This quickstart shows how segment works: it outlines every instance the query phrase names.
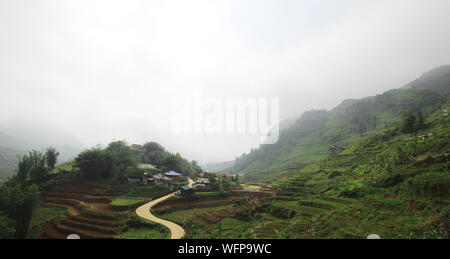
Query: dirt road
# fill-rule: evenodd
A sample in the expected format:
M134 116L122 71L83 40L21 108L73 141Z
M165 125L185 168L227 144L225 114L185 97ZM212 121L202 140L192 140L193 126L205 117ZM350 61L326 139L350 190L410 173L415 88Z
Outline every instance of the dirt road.
M178 239L182 238L185 234L185 232L183 228L177 224L173 222L158 218L151 213L151 208L157 204L163 201L168 199L176 194L176 192L170 194L149 202L149 203L146 204L141 206L136 209L136 214L141 217L156 223L161 224L167 227L171 232L171 239ZM188 186L192 186L193 182L191 179L187 179L189 183Z

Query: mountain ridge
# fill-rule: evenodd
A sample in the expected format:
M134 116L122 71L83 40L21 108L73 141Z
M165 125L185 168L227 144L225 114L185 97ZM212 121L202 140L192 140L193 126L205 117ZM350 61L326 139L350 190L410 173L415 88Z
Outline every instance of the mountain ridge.
M421 112L427 115L431 114L449 97L450 81L450 66L446 65L434 69L424 73L417 79L403 87L386 91L381 94L358 99L346 99L330 111L322 110L312 110L304 113L288 128L280 132L280 137L278 143L271 145L263 145L242 156L236 158L236 163L228 168L221 171L244 175L247 181L271 180L277 177L289 175L290 171L301 168L312 162L317 161L329 155L328 149L333 145L347 146L356 140L387 128L401 121L402 115L406 112Z

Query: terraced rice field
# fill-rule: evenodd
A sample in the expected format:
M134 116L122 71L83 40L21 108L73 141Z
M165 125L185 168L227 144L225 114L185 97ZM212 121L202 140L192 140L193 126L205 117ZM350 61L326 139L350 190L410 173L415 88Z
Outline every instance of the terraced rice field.
M344 209L352 205L353 201L349 199L345 199L333 197L323 197L306 200L284 201L273 201L273 206L290 209L296 211L296 216L291 219L281 219L272 217L268 219L263 223L254 228L252 231L253 238L261 239L270 238L284 238L288 237L289 233L306 231L311 223L319 219L324 215L336 212L338 210ZM285 228L286 225L292 225L289 229Z
M112 210L110 203L115 197L107 194L107 190L103 187L83 186L62 186L49 193L45 200L46 205L50 205L66 207L69 213L69 217L58 222L53 221L44 225L44 233L42 238L61 239L65 239L70 234L78 234L82 238L88 239L107 238L114 238L119 234L124 222L119 218L124 213Z

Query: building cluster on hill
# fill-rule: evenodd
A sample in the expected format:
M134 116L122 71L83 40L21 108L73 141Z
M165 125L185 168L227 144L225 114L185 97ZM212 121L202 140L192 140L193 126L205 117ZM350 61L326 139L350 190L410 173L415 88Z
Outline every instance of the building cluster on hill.
M200 173L196 178L194 184L191 186L195 189L206 189L211 183L210 179L206 177L205 178L205 173Z
M148 185L149 184L154 184L160 186L167 186L172 182L176 182L182 179L184 179L182 174L178 173L174 171L168 171L168 172L149 175L148 173L144 173L142 177L143 178L128 178L128 183L133 185L140 184ZM139 166L142 167L142 165Z
M216 174L208 173L202 173L198 174L193 185L192 186L193 188L198 190L207 189L211 184L211 179L213 179L216 181L221 181L223 177L228 178L226 179L231 179L234 177L236 177L236 175L228 174L220 174L214 173Z

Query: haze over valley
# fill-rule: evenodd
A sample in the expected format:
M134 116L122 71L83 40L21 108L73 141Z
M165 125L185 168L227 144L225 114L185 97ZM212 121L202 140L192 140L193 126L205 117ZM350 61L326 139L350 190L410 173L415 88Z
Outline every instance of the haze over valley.
M202 163L228 161L258 146L260 135L254 134L174 134L169 120L177 114L171 108L175 100L200 92L206 98L280 98L280 119L297 118L305 111L313 109L333 109L345 99L358 99L400 87L419 77L423 72L450 62L450 33L445 29L450 23L446 10L450 7L448 1L323 1L319 4L312 1L284 1L282 5L272 1L168 1L160 2L134 1L110 1L106 7L102 1L93 1L88 5L82 2L62 1L42 1L34 2L22 1L3 1L0 5L0 27L2 31L0 45L1 69L0 124L16 131L19 124L54 127L54 132L65 132L83 144L77 146L70 142L52 141L56 144L87 147L99 144L105 145L115 139L125 139L130 143L142 144L152 140L163 144L170 150ZM26 138L33 138L28 132Z
M152 251L178 254L221 254L210 246L190 246L189 240L218 239L217 244L232 242L234 247L249 249L261 245L260 254L282 251L297 253L300 246L269 241L279 239L450 239L450 116L450 0L320 0L128 0L15 0L0 2L0 239L181 239L182 246L165 248L154 240L148 241ZM133 247L126 251L150 250ZM256 239L249 243L234 241Z

